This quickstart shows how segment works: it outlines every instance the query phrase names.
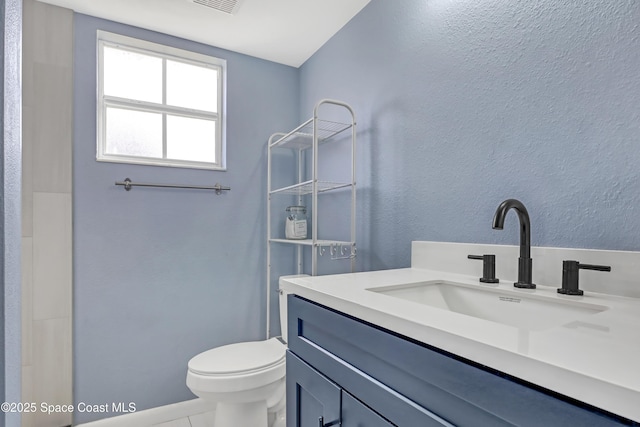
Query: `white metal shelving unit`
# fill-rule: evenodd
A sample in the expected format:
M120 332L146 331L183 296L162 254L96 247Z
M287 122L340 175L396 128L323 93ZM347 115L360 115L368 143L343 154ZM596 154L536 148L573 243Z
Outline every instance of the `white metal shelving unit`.
M271 136L268 142L267 225L267 338L271 337L270 324L270 304L272 291L271 278L272 267L271 262L272 251L276 245L293 245L296 249L296 270L290 274L300 274L304 273L303 252L307 247L311 252L311 275L318 275L318 256L328 256L332 259L349 259L352 273L355 268L356 244L356 183L355 179L356 137L356 124L354 110L346 103L330 99L323 99L316 104L313 111L313 117L287 133L276 133ZM302 240L290 240L280 236L274 236L272 228L272 198L289 195L297 198L297 204L302 204L304 196L310 196L310 205L307 209L311 216L310 238ZM318 231L318 205L321 194L339 191L351 191L350 206L350 233L341 240L320 239ZM338 140L339 135L345 138L349 137L350 131L351 179L346 182L322 181L318 179L319 153L319 146ZM293 150L297 155L297 180L295 184L277 188L272 188L272 155L275 150ZM343 110L345 115L349 120L342 122L326 120L319 117L319 111L323 105L330 105ZM276 212L280 216L284 212ZM310 167L310 171L304 170Z

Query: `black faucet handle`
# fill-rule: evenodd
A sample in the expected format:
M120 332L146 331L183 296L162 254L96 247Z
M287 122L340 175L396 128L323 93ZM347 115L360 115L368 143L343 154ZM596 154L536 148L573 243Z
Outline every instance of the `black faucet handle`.
M568 295L583 295L583 291L579 289L579 269L580 269L610 272L612 267L608 266L587 264L581 264L577 261L573 260L563 260L562 288L557 289L557 293Z
M495 254L486 254L484 255L468 255L468 259L481 260L483 261L483 276L479 280L484 283L499 283L499 279L495 277Z
M578 267L579 269L592 270L610 272L612 267L608 266L587 264L584 264L578 263Z

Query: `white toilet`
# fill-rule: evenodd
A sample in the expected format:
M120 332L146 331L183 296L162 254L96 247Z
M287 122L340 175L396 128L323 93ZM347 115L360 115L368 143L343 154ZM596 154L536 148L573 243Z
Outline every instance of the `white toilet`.
M198 397L211 401L215 408L215 427L236 427L240 426L263 427L285 427L285 359L286 345L276 337L262 341L242 342L218 347L198 354L189 361L186 383L190 390ZM279 301L282 338L286 342L286 292L280 291Z

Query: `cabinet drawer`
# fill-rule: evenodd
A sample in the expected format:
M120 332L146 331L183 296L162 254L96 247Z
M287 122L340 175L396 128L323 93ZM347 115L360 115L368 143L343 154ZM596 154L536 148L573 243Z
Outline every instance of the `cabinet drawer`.
M399 426L412 426L411 421L417 419L416 410L423 416L430 415L434 421L461 426L539 426L596 425L600 426L621 425L623 421L564 400L460 360L431 347L405 338L293 295L289 299L288 329L290 350L335 381L344 389ZM414 414L407 419L402 418L402 411ZM389 398L390 394L400 396L404 401Z

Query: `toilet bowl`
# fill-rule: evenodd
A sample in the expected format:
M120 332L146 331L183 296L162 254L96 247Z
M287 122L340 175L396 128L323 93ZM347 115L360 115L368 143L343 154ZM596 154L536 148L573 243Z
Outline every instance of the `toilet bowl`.
M280 290L280 317L283 340L274 337L263 341L242 342L218 347L196 355L189 361L186 382L187 386L196 396L209 401L215 406L215 427L236 427L240 426L263 427L285 427L285 379L286 367L285 363L286 345L286 293Z
M187 385L192 392L199 397L217 403L215 415L215 427L244 426L268 427L268 410L273 411L284 398L285 392L285 354L286 346L275 337L265 341L243 342L220 347L201 353L190 360L188 364Z

